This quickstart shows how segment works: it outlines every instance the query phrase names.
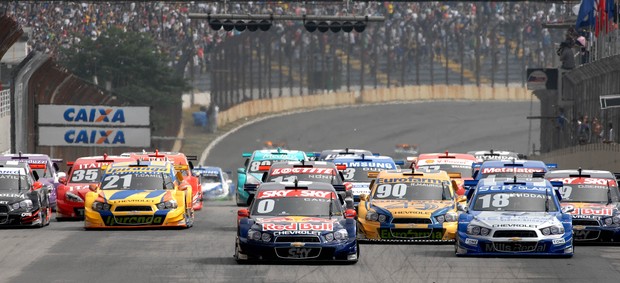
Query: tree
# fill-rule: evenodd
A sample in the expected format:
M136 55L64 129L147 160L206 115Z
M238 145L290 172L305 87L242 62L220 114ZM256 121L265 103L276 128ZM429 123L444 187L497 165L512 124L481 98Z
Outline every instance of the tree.
M154 114L167 112L175 108L181 109L181 94L190 89L189 84L168 65L170 58L163 54L147 33L127 32L117 28L110 28L100 34L96 41L88 37L82 37L80 43L61 50L61 63L76 75L88 81L104 86L111 86L109 90L122 101L134 106L151 106ZM166 115L151 115L154 131L164 126Z

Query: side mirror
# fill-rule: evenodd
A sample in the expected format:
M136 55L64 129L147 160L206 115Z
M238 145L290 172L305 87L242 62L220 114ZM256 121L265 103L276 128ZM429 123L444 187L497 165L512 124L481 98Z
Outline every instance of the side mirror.
M191 186L186 182L181 182L181 183L178 188L181 191L187 191Z
M249 216L249 210L246 208L242 209L239 209L238 212L238 218L248 218Z
M93 192L96 192L97 190L97 185L95 184L90 184L89 186L89 190Z
M261 179L261 180L263 183L267 181L268 173L269 172L263 172Z
M345 218L348 218L353 219L357 217L357 214L355 210L353 209L347 209L344 214Z
M574 207L570 206L566 206L568 207L562 207L562 212L566 214L566 213L570 213L574 212Z
M368 195L366 194L360 194L360 201L368 201Z
M461 203L457 203L457 210L463 212L468 212L468 207L465 205Z
M459 195L458 197L457 195L456 201L459 203L463 203L467 201L467 197L464 195Z
M62 176L64 177L60 177L59 180L60 183L65 185L67 184L67 180L66 176Z
M33 190L38 190L42 188L43 186L44 185L40 182L36 181L35 183L34 181L32 188L33 186Z
M246 169L244 168L238 168L237 171L237 173L241 174L245 174L246 173Z

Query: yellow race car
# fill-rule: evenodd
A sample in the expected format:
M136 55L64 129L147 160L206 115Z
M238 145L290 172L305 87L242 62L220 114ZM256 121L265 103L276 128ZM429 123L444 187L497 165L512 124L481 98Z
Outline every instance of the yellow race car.
M194 221L194 211L192 207L192 187L184 180L180 172L175 170L175 166L168 161L142 161L138 160L133 162L121 162L112 164L106 167L100 182L89 187L91 192L87 193L85 201L85 220L84 225L85 229L102 228L141 228L164 227L181 227L188 228L192 226Z
M388 170L379 172L370 172L369 177L375 178L370 185L371 190L370 195L361 194L358 209L358 228L363 240L406 241L454 241L458 224L457 203L465 200L464 196L456 196L455 191L457 185L445 171L437 171L415 172L411 170Z

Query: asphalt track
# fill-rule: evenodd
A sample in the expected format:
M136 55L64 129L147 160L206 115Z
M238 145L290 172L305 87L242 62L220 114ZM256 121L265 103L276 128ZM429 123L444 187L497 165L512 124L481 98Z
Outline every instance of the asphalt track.
M395 245L362 245L360 262L355 265L279 264L237 265L233 259L236 208L232 202L206 202L206 209L197 213L195 227L184 230L84 231L81 222L52 222L50 226L40 229L16 229L0 230L0 281L5 282L292 282L533 282L618 282L620 275L620 246L578 246L572 259L528 258L455 258L452 245L423 245L417 244ZM396 143L419 143L423 151L463 151L472 149L501 148L527 151L529 103L497 103L435 102L414 104L398 104L315 111L269 119L250 125L227 137L214 148L207 159L208 163L231 169L242 163L241 152L261 147L263 140L285 141L292 147L314 150L335 147L363 147L389 155ZM537 141L539 128L535 124L532 140ZM538 114L538 104L533 110Z

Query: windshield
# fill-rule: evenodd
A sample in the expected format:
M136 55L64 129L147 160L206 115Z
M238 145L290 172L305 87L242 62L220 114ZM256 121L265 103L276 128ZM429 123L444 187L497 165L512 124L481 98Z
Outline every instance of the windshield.
M215 175L200 175L201 182L204 183L220 183L221 181L220 177Z
M439 182L431 183L423 182L403 183L390 183L378 185L372 193L372 197L377 200L447 200L451 199L450 188L449 184L436 180Z
M461 178L468 178L472 177L472 166L453 164L436 164L434 165L420 165L419 167L420 169L437 170L441 170L445 171L449 173L459 173L461 174Z
M564 184L564 187L557 189L562 197L561 202L577 202L600 203L608 203L611 197L611 202L618 202L618 197L617 193L618 189L617 187L609 187L601 185L585 184Z
M90 169L81 169L75 170L71 172L70 183L96 183L98 182L103 171L102 169L98 168L94 168Z
M532 193L528 192L526 193L494 193L478 194L473 205L474 210L479 211L508 211L531 212L544 212L546 207L545 196L548 200L547 204L548 206L548 211L553 212L558 210L552 195L546 195L543 193Z
M19 189L23 190L28 189L28 185L27 180L25 175L17 176L19 175L13 175L3 174L1 175L0 176L0 190L19 190Z
M330 214L330 204L332 216L338 216L342 215L341 207L337 199L306 197L283 197L281 198L274 198L260 199L254 202L252 208L252 215L259 216L299 216L328 217Z
M155 190L172 189L174 188L171 177L165 174L150 174L138 173L136 174L108 175L102 178L101 187L104 190Z
M368 172L378 172L387 169L383 168L360 167L356 168L348 167L343 171L344 180L346 181L355 182L369 182L373 179L368 177Z

